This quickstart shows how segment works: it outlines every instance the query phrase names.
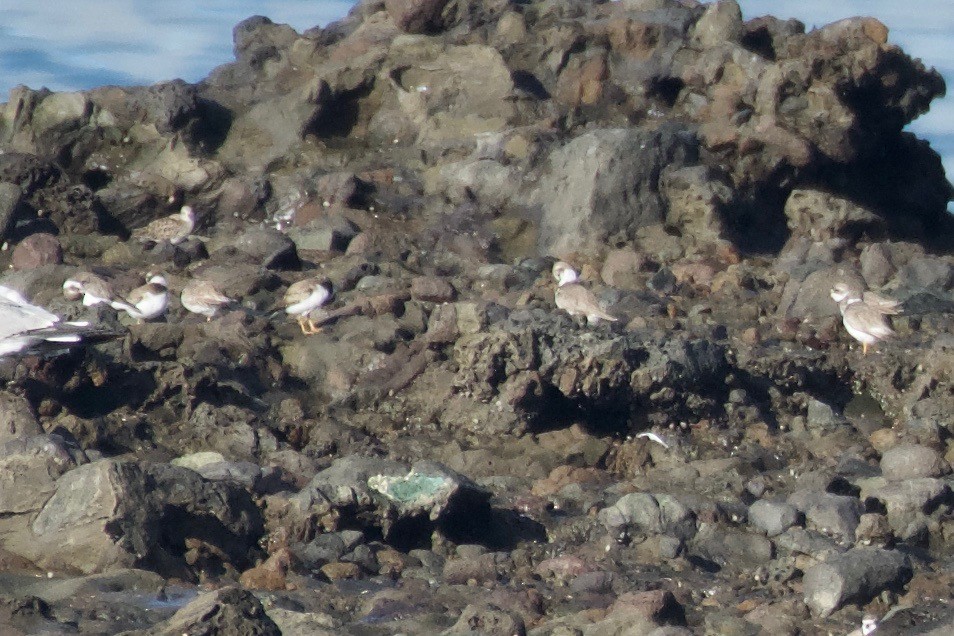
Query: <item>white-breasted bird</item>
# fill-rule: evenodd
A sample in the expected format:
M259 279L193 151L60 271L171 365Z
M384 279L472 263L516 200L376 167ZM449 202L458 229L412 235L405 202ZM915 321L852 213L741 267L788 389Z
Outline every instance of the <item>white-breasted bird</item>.
M91 272L85 271L79 271L63 283L63 295L70 300L82 300L83 305L89 307L101 304L107 304L116 309L122 309L121 304L118 300L118 296L114 291L110 283L105 279Z
M169 297L167 280L162 274L152 273L146 273L147 283L134 289L121 300L117 301L117 306L139 322L147 321L160 316L167 310Z
M589 290L578 283L578 274L570 265L562 261L558 261L553 266L552 273L558 285L554 293L554 298L556 306L573 316L585 316L588 324L594 324L601 320L614 322L618 319L606 312L600 305L594 294Z
M311 334L318 333L321 329L315 326L308 314L328 302L333 294L333 287L326 279L310 278L291 284L287 289L282 300L282 305L287 314L296 316L300 327L304 334Z
M61 322L59 317L43 308L29 302L17 290L0 285L0 356L31 353L44 346L65 347L73 346L81 343L85 335L95 330L87 321L73 321Z
M182 290L180 296L181 304L187 311L205 316L207 320L211 320L220 309L235 302L233 299L219 292L211 282L203 279L191 279Z
M133 230L132 237L142 242L152 241L157 243L166 241L174 245L179 244L191 235L195 225L195 214L193 208L188 205L183 205L179 212L168 216L153 220L146 226Z
M862 343L863 354L866 355L868 346L896 335L885 316L900 313L899 302L868 292L856 289L843 281L834 284L830 292L831 298L838 304L845 328L852 337Z

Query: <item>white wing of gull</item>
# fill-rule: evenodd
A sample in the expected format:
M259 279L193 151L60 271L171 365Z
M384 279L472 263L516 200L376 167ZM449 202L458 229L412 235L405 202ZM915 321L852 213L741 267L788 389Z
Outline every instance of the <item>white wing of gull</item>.
M31 349L44 343L61 343L67 346L81 342L84 334L90 330L89 322L61 322L59 317L48 311L27 301L18 291L4 286L0 286L0 357L12 354L29 353Z

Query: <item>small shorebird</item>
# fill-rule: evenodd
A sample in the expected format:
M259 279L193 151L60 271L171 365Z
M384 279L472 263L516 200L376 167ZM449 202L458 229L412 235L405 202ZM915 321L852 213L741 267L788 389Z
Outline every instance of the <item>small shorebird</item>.
M118 308L125 311L139 322L150 320L163 314L168 306L168 284L166 279L162 274L147 273L147 283L133 290L122 300L117 301Z
M88 322L82 321L61 322L59 317L43 308L29 303L18 291L4 286L0 286L0 357L13 354L24 354L31 353L45 345L65 347L80 344L85 335L93 331Z
M152 241L157 243L166 241L174 245L179 244L191 235L195 225L195 215L192 206L184 205L178 213L154 220L144 227L133 230L132 237L142 242Z
M304 334L312 334L320 332L320 328L315 326L309 316L310 312L322 306L331 298L333 291L331 283L325 280L311 278L296 282L289 286L282 299L282 304L287 314L296 316L300 327Z
M882 297L876 294L855 289L842 281L832 287L830 295L838 304L845 328L852 337L862 343L864 356L866 355L868 346L895 335L885 316L900 313L899 302Z
M554 296L556 306L573 316L585 316L588 324L596 324L600 319L613 322L618 319L604 311L593 293L578 283L578 274L570 265L562 261L558 261L553 267L552 272L558 283Z
M190 312L204 315L207 321L211 320L220 308L235 302L233 299L220 293L211 282L200 279L192 279L183 289L180 295L180 300L183 307Z
M117 305L117 296L110 284L103 278L91 272L85 271L79 271L63 283L63 295L70 300L78 300L82 297L82 305L89 307L101 304L107 304L118 310L122 307Z

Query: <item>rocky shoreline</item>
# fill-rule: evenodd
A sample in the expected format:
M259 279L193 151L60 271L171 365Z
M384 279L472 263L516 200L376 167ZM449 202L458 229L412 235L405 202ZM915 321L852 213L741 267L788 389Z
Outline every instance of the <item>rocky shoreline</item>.
M943 79L890 43L886 26L871 18L850 19L809 32L797 20L743 19L735 1L365 0L340 22L301 33L258 16L235 26L235 59L203 80L63 93L17 87L0 110L1 282L64 318L92 320L124 337L56 355L0 359L0 632L14 634L443 634L620 635L849 633L869 614L883 620L876 634L948 633L954 628L952 560L954 431L954 223L946 208L954 193L934 150L902 128L945 92ZM97 272L126 292L161 270L172 293L164 318L138 321L63 297L63 282L80 271ZM828 293L841 280L903 301L893 337L862 354ZM616 322L588 326L554 307L554 260L568 261ZM277 305L288 286L309 276L331 280L336 297L312 316L321 331L307 336ZM197 278L238 302L207 320L182 308L178 293ZM136 240L142 227L185 206L195 209L195 230L182 242Z

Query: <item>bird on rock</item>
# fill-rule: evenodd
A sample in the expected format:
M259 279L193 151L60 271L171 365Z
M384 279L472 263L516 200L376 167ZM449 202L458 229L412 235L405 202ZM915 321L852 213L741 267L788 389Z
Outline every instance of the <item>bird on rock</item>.
M313 334L322 331L314 323L309 316L311 312L327 303L333 295L333 287L327 280L310 278L291 284L283 296L282 305L287 314L296 316L300 327L304 334Z
M151 221L148 225L133 231L133 237L141 242L152 242L159 243L165 241L173 245L178 245L190 236L195 226L195 213L191 206L186 205L181 208L180 212Z
M831 298L838 304L844 327L852 337L862 343L864 356L869 346L895 335L885 316L899 313L899 303L870 292L864 292L843 282L837 282L830 291Z
M190 312L205 316L207 320L211 320L220 309L235 302L233 299L220 293L211 282L201 279L193 279L181 291L180 300L183 307Z
M594 324L601 320L614 322L618 319L603 310L594 294L589 290L578 283L578 274L570 265L562 261L558 261L552 268L552 273L558 284L554 296L556 306L573 316L585 316L588 324Z
M161 316L167 309L169 300L168 283L164 275L150 272L146 276L147 283L134 289L123 299L118 302L120 308L141 323Z

